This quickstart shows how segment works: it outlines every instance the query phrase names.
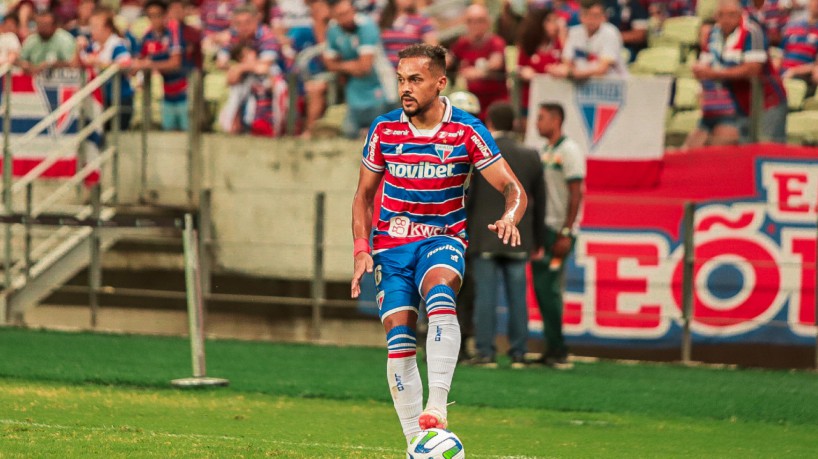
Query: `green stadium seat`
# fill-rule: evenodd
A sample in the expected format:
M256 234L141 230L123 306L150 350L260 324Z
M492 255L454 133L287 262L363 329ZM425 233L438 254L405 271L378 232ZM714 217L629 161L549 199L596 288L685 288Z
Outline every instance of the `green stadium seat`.
M141 40L147 32L150 25L149 20L145 17L141 17L132 24L129 29L131 33L137 40Z
M719 0L698 0L696 6L696 16L703 20L714 19L715 13Z
M665 39L688 48L697 44L699 40L699 31L702 21L701 17L693 16L672 17L664 21L661 34Z
M818 111L811 110L792 113L788 114L787 119L787 133L788 143L799 144L806 144L813 145L818 144Z
M347 109L346 103L328 106L322 118L321 118L316 121L312 131L316 137L332 137L340 134L343 121L346 115Z
M787 78L783 80L784 85L786 92L788 109L791 111L797 111L802 109L808 88L808 86L806 82L800 79Z
M682 134L686 135L696 129L696 128L701 117L701 110L690 110L688 111L682 111L675 113L667 127L667 134Z
M700 102L701 85L699 81L693 78L682 77L684 78L676 78L676 89L674 99L673 107L678 111L694 110L699 108Z
M630 69L632 73L636 74L663 75L674 75L680 66L680 50L676 48L654 47L656 48L647 48L642 50L637 54L636 61L632 64Z

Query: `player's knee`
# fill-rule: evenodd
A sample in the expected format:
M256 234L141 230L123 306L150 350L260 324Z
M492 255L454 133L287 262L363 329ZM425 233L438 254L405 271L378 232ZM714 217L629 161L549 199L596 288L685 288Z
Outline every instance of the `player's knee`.
M383 317L382 322L383 322L384 330L388 333L393 329L400 326L405 326L414 331L416 327L417 319L417 313L414 311L398 311Z
M389 358L397 358L414 357L416 354L416 333L414 329L405 325L400 325L390 329L387 333L387 346Z
M432 321L435 316L451 315L456 317L456 293L448 284L440 284L433 287L428 291L425 299L428 318Z

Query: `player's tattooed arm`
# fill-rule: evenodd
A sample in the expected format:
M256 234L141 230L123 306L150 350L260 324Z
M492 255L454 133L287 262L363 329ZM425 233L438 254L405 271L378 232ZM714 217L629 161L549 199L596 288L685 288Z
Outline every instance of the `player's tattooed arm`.
M517 178L503 158L481 171L484 178L496 189L505 195L505 209L499 220L492 224L488 225L488 229L497 234L504 244L509 244L513 247L520 245L520 234L516 226L522 218L527 207L527 197Z

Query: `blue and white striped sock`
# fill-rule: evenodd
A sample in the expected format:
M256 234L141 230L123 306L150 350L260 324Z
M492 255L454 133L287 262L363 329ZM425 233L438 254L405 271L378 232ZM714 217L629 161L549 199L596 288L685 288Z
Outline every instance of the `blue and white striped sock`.
M428 370L429 396L426 407L438 409L445 417L447 413L447 402L460 348L461 337L459 324L457 320L455 306L455 293L448 285L438 285L429 290L426 296L426 305L428 313L429 327L426 347Z
M392 328L387 334L387 347L388 351L387 368L388 383L395 408L402 426L402 430L408 441L420 431L418 419L422 411L423 393L422 383L418 369L416 355L416 335L413 329L404 325Z

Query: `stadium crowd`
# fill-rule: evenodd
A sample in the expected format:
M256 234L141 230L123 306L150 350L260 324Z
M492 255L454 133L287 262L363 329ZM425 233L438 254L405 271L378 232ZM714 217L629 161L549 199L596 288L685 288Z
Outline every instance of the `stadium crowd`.
M521 111L527 112L529 82L537 73L578 80L594 76L625 75L646 48L662 41L664 25L678 16L700 17L695 25L701 39L689 49L699 57L688 66L701 85L701 121L688 139L688 145L735 143L746 138L751 102L751 78L757 76L762 86L765 134L775 141L784 142L787 105L784 80L801 80L812 95L818 81L818 0L698 0L616 0L501 0L503 4L449 0L62 0L7 0L1 3L0 63L13 63L32 75L58 67L84 66L98 71L114 61L131 72L123 78L123 104L133 104L132 82L139 87L144 70L161 76L163 83L162 128L185 130L188 125L188 78L194 68L223 76L217 126L225 132L273 136L296 134L308 137L328 106L342 98L347 107L341 130L349 138L359 137L377 115L398 104L393 75L399 49L416 42L441 43L448 48L451 76L456 85L478 96L482 119L490 103L510 98L512 68L521 82ZM291 107L299 112L296 132L286 132L286 115Z

